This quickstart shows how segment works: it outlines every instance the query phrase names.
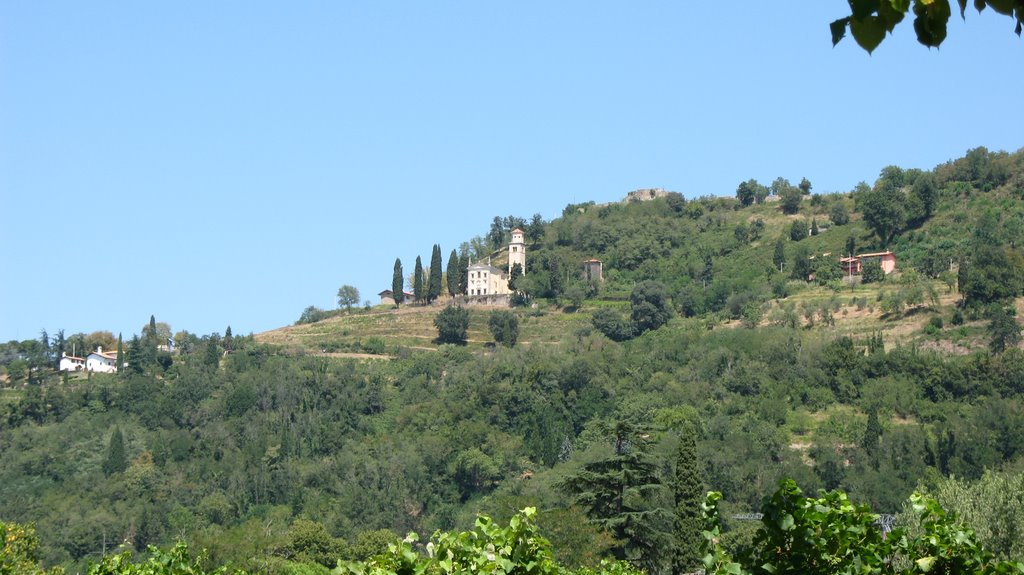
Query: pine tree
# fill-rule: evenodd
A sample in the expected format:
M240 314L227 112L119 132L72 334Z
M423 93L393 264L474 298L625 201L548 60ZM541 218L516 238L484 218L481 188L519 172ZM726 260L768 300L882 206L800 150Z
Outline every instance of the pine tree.
M440 295L442 287L442 259L440 246L435 244L432 249L427 295L427 299L428 303L432 302Z
M650 434L628 422L616 422L608 431L614 448L610 456L584 465L582 470L560 482L558 487L574 497L577 504L583 507L593 523L607 530L617 542L611 550L617 559L633 561L638 566L654 573L663 562L670 546L665 545L669 528L666 510L655 506L655 500L663 488L658 478L657 467L645 454Z
M459 292L459 281L460 277L459 266L459 259L456 250L453 248L448 260L446 275L448 294L452 297L456 296Z
M812 236L816 236L819 234L819 230L818 226L816 222L816 218L812 218L810 233Z
M227 326L223 340L223 345L225 350L229 351L233 350L233 337L231 327Z
M696 443L692 433L688 432L681 437L675 465L674 481L672 486L675 504L675 515L673 532L674 548L672 572L676 574L690 573L700 564L702 535L702 520L701 507L704 497L704 488L696 452Z
M418 255L415 262L413 286L414 299L418 302L422 301L425 296L423 281L423 269L420 257Z
M127 459L126 455L123 435L119 427L115 427L108 444L107 456L102 465L102 470L106 476L125 471L127 468Z
M400 258L396 258L392 281L392 292L396 307L400 307L400 304L404 302L404 275Z

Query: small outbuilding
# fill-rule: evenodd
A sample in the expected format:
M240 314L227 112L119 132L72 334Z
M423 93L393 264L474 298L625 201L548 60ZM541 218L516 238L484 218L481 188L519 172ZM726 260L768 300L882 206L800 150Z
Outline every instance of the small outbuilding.
M603 281L603 264L601 260L597 259L591 259L584 262L584 278L588 281L595 281L599 282Z
M396 304L393 290L384 290L378 294L380 298L380 305L390 305L392 306ZM410 302L414 300L414 294L403 291L404 297L402 302Z

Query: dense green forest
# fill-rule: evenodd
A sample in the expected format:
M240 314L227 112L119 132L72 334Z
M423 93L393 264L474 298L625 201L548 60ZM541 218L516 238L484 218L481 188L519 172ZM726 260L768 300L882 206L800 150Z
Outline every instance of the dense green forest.
M185 540L214 566L228 563L263 573L324 572L341 560L366 560L406 534L469 528L479 512L504 522L522 507L537 506L537 525L565 566L596 566L602 558L624 559L652 573L685 572L701 563L694 543L704 491L721 491L722 542L734 554L750 548L753 528L731 516L757 511L783 478L793 478L804 492L839 489L879 513L900 513L915 488L962 495L942 502L975 520L974 530L1000 557L1022 559L1020 544L999 540L998 515L985 512L984 482L1018 481L1024 468L1024 362L1016 311L1024 283L1024 154L977 150L929 171L885 167L873 185L862 184L849 193L811 194L811 183L741 181L734 197L685 198L677 194L632 203L571 205L553 222L498 217L487 236L467 242L460 255L474 258L500 247L513 227L527 226L530 253L511 315L468 307L468 330L506 345L418 345L377 332L365 320L433 318L445 308L443 295L432 305L346 312L291 328L311 330L301 345L264 336L176 334L174 352L162 347L171 329L152 318L139 335L119 344L112 334L74 334L0 345L4 387L0 394L0 521L36 524L41 562L80 571L104 554ZM52 369L63 350L88 349L101 340L105 349L124 348L121 373L61 376ZM899 256L898 272L847 283L838 256L889 249ZM579 263L594 257L605 261L605 281L584 281ZM1000 502L1003 517L1024 518L1023 495ZM326 349L370 352L370 359L321 352Z

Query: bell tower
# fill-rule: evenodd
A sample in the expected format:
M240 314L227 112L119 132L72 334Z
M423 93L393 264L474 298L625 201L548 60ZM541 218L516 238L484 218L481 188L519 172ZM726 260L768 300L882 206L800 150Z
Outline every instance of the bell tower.
M517 228L511 231L512 238L508 250L508 272L510 276L513 267L517 262L521 267L524 276L526 272L526 248L524 238L524 230Z

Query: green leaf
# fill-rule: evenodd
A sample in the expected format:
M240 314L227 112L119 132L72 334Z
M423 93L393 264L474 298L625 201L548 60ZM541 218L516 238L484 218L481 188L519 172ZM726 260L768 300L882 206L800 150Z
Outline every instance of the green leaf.
M922 572L926 572L930 571L936 561L936 557L932 556L928 556L916 560L915 562L918 568Z
M1015 6L1015 0L987 0L987 4L994 10L999 13L1004 15L1011 16Z
M725 569L726 572L733 575L742 575L742 569L739 563L734 562L726 564Z
M793 529L795 523L794 519L792 515L787 513L780 518L779 522L779 526L781 530L786 531Z
M905 13L909 7L909 0L895 3L901 3L901 7L896 7L888 2L883 2L879 10L879 16L884 23L887 31L891 33L897 24L899 24L904 19Z
M850 29L855 39L860 46L870 53L879 45L884 38L886 31L886 27L883 21L877 16L871 16L862 20L853 19L850 23Z
M965 12L967 5L967 0L958 0L959 7L960 7L961 16L965 21Z
M850 16L833 21L830 25L830 31L831 29L833 48L845 35L847 26L850 21Z
M875 13L879 8L880 0L850 0L850 4L852 11L852 15L855 20L861 20Z
M938 47L946 37L947 25L951 12L948 0L916 0L914 6L914 12L917 16L914 22L914 28L920 43L929 47Z

